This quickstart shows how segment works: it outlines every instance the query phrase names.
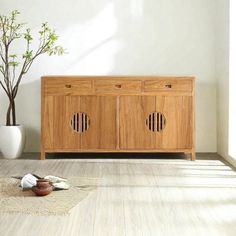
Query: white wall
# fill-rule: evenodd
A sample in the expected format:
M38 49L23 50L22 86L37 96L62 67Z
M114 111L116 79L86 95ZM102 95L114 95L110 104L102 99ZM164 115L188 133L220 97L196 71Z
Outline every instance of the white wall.
M231 0L217 0L217 15L216 20L217 18L216 24L217 28L216 29L217 34L216 35L216 67L217 89L217 105L218 103L217 111L217 115L218 119L217 122L218 126L217 135L217 152L231 163L236 166L236 160L229 156L229 83L230 85L229 79L230 75L229 74L229 46L230 46L229 42L230 16L230 12L229 8ZM236 9L232 9L235 11Z
M228 117L229 109L229 0L217 0L216 16L216 46L217 44L216 51L216 67L217 89L217 115L218 119L217 121L218 127L217 134L217 150L219 154L225 157L228 155L228 121L229 115Z
M230 33L229 54L229 146L229 155L236 160L236 144L235 146L236 135L236 92L235 94L236 86L236 66L235 68L236 60L236 14L235 16L236 8L236 1L234 0L230 0L230 25L229 29Z
M15 0L0 0L0 13L6 13L16 8L22 13L20 18L36 31L41 22L48 21L57 31L60 36L60 42L70 53L61 57L52 57L42 56L33 66L20 88L19 95L17 99L18 117L18 122L26 125L28 139L25 151L39 151L40 121L40 76L47 74L74 74L78 75L85 74L96 75L100 74L181 75L196 75L197 89L197 152L216 152L216 91L215 68L215 0L101 0L69 0L65 1L51 0L34 1L30 0L19 1ZM7 102L1 97L0 123L4 123L4 114Z

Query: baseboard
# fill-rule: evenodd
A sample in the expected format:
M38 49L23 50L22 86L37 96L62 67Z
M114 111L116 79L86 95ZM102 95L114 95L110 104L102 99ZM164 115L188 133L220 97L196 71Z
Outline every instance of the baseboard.
M233 157L229 156L225 157L221 157L224 159L228 162L235 168L236 168L236 161Z

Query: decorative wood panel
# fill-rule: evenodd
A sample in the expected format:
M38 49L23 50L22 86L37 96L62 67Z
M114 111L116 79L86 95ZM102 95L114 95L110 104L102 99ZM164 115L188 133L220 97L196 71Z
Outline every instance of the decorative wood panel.
M44 99L44 105L42 111L42 113L44 113L42 124L43 128L42 131L44 132L40 135L42 135L42 139L43 143L41 144L45 144L44 148L49 149L53 149L53 144L54 134L53 130L54 122L53 116L54 118L53 111L53 96L45 96Z
M75 79L69 79L63 78L59 80L53 79L55 78L50 78L45 82L44 89L45 95L52 95L50 96L63 95L77 95L86 94L92 91L92 81L81 80Z
M79 133L83 133L87 131L89 129L90 125L90 121L89 117L86 113L80 112L76 112L76 114L75 112L71 118L71 127L75 132Z
M89 128L86 132L82 134L82 138L81 149L115 149L116 147L116 96L81 96L81 111L85 112L90 118L90 124Z
M161 132L165 127L166 123L166 119L164 115L160 112L153 112L149 114L145 121L146 125L146 127L150 130L148 131L157 132Z
M152 80L148 80L144 82L144 91L147 92L155 91L158 92L164 91L173 92L179 91L182 92L192 91L192 89L193 85L191 80L184 80L172 79L168 78L166 79Z
M74 131L71 126L71 119L75 113L75 112L79 112L81 111L80 104L80 96L54 96L53 99L53 138L54 136L53 143L53 148L61 148L65 149L72 148L80 149L81 147L81 133L75 132Z
M101 80L95 81L94 88L95 86L95 91L98 93L106 94L113 93L117 94L124 93L131 93L136 92L140 93L141 91L141 81L133 81L117 79L115 80L110 80L109 82L106 80Z
M173 96L175 97L169 96L156 96L156 110L164 114L166 120L165 129L161 132L157 133L156 142L156 148L164 148L168 149L177 148L181 149L182 148L192 148L192 131L191 133L192 127L191 125L192 121L192 115L191 111L192 107L192 98L188 96Z
M123 149L150 149L148 148L154 149L156 140L155 139L156 134L148 130L146 126L146 117L148 117L151 111L155 111L155 96L120 96L120 104L119 108L120 112L120 148Z

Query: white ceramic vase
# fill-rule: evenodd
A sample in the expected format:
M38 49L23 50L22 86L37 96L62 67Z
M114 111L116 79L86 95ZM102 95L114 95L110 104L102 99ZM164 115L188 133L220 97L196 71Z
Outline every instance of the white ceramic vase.
M16 126L0 126L0 149L2 153L4 158L11 159L15 159L21 156L22 153L25 145L25 130L23 126L22 125L18 125Z

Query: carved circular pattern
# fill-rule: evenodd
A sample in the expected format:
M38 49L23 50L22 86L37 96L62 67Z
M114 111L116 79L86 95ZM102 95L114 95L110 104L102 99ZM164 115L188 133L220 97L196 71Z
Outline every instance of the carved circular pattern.
M146 119L146 121L145 122L148 129L153 132L158 132L162 131L165 127L166 123L166 119L164 115L165 114L163 114L159 112L152 112L154 113L150 113Z
M71 119L71 126L74 131L80 133L82 133L88 130L90 125L90 121L89 117L86 113L80 112L76 112L78 113L74 113Z

